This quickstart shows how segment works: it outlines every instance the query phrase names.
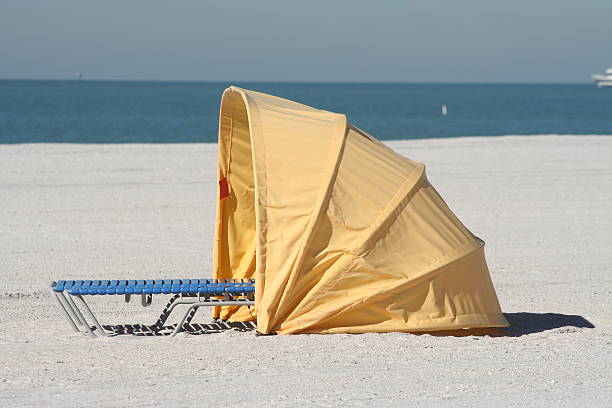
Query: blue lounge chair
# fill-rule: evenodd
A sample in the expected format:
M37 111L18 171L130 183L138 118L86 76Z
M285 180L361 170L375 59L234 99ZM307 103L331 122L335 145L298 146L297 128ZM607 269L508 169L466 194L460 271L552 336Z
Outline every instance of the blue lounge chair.
M251 279L235 280L198 279L175 279L171 280L63 280L51 282L51 291L59 306L74 331L87 333L94 338L97 334L104 337L110 334L101 324L85 301L84 296L109 296L123 295L127 303L133 295L140 295L143 307L151 305L153 295L173 295L170 299L156 323L152 326L154 331L161 331L163 325L176 306L184 304L189 307L172 333L173 337L185 328L190 322L199 307L206 306L254 306L255 282ZM85 315L92 321L93 327L87 320ZM80 310L77 303L83 308L84 314Z

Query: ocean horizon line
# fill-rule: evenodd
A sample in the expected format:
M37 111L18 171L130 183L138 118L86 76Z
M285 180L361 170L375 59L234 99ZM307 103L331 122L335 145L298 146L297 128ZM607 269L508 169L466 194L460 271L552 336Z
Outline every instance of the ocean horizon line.
M483 138L526 138L530 137L551 138L557 137L561 138L582 137L612 137L612 133L587 133L583 134L569 133L553 133L547 134L535 133L529 134L504 134L482 135L448 136L435 136L413 137L409 138L403 137L378 139L383 143L388 142L411 142L429 140L469 139L474 138L480 139ZM14 142L10 141L6 142L0 141L0 145L67 145L71 144L76 145L169 145L175 144L177 145L190 144L219 144L216 140L210 141L206 140L200 141L169 141L107 141L103 142L97 141L16 141Z

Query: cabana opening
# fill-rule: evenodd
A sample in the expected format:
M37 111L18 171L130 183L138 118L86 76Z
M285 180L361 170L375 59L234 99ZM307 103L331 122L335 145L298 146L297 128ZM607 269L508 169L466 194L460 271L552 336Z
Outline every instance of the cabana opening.
M254 201L255 197L254 174L249 120L246 106L241 93L228 91L223 95L220 113L218 157L219 195L217 213L215 266L214 277L220 279L253 277L255 268L255 256L256 222ZM224 309L215 308L213 316L223 318L230 314L235 314L236 307ZM244 318L251 317L246 309ZM241 319L237 314L233 319ZM219 241L224 243L219 246Z

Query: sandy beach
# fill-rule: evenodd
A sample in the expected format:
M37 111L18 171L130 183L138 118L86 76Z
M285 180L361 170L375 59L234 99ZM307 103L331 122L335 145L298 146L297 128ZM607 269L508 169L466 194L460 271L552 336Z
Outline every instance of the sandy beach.
M609 406L612 390L612 136L506 136L491 138L438 139L388 142L393 149L427 165L428 178L467 227L486 242L487 259L502 308L513 327L494 333L469 333L444 336L425 334L309 335L256 337L253 332L230 331L199 335L181 334L175 338L122 336L92 340L71 330L48 293L49 282L56 279L195 278L210 277L216 197L216 144L152 144L100 145L44 144L0 145L0 406L182 406L220 404L252 406L554 406ZM153 323L165 301L156 297L151 308L142 308L136 301L126 305L120 297L96 297L89 302L104 323Z

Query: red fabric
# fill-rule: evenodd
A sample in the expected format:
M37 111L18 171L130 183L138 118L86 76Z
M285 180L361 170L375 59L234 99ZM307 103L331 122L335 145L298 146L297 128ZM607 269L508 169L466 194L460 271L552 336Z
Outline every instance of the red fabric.
M229 187L228 182L226 177L223 177L219 182L220 199L224 199L225 197L229 196Z

